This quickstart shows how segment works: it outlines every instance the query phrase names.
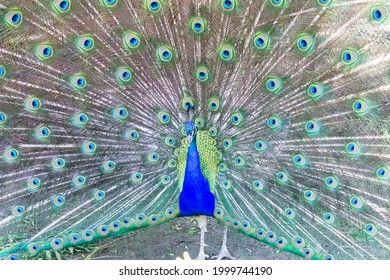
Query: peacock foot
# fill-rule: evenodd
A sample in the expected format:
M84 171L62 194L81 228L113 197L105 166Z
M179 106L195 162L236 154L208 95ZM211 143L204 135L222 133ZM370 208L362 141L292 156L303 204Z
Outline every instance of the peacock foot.
M222 260L223 258L232 260L236 260L235 259L229 252L226 246L222 246L221 250L218 255L214 256L212 256L212 258L218 260Z
M210 255L208 255L203 252L199 252L198 256L193 260L205 260L210 257L208 256Z

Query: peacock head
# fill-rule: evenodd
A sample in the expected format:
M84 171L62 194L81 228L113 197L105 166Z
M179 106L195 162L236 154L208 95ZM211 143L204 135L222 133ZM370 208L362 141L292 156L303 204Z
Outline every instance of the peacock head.
M195 137L196 133L196 127L194 122L192 121L188 121L187 123L186 121L185 129L187 137L188 142L190 145Z

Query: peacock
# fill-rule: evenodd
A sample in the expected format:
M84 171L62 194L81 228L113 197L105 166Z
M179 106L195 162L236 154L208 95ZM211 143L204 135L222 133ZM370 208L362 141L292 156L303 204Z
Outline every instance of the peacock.
M208 259L207 238L207 220L214 219L225 228L221 251L216 258L235 258L229 253L228 228L277 249L308 259L390 259L390 0L384 0L5 0L0 0L0 237L0 258L17 260L49 250L57 251L123 235L150 226L157 226L179 217L195 217L200 229L200 248L196 259Z

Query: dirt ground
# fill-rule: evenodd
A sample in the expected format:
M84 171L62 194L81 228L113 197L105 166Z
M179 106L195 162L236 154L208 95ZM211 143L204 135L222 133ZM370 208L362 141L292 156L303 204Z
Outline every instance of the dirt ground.
M149 260L153 259L170 260L182 257L185 251L189 252L191 258L195 258L199 250L199 231L196 220L192 218L181 217L161 225L138 230L118 238L101 241L98 245L98 250L88 257L91 259L108 259ZM230 253L237 259L249 260L258 259L302 259L294 254L281 251L262 243L239 232L228 229L228 248ZM224 227L218 223L215 219L209 217L205 241L207 245L205 253L211 256L217 255L221 248ZM76 254L71 257L74 259L84 259L86 255Z

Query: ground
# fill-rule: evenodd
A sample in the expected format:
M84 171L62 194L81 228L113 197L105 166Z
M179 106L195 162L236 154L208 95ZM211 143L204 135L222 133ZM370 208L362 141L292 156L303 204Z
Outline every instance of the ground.
M73 259L117 259L140 260L148 259L169 260L175 259L182 256L185 251L189 252L192 259L197 256L199 248L199 231L196 220L192 218L181 217L161 225L137 230L119 238L104 240L92 245L88 250L73 251L73 254L66 255L66 258ZM254 259L302 259L294 254L281 251L262 243L239 232L229 229L228 232L228 248L230 252L235 258L247 260ZM215 219L209 217L205 240L207 245L205 252L210 256L218 254L221 247L224 227L218 223Z

